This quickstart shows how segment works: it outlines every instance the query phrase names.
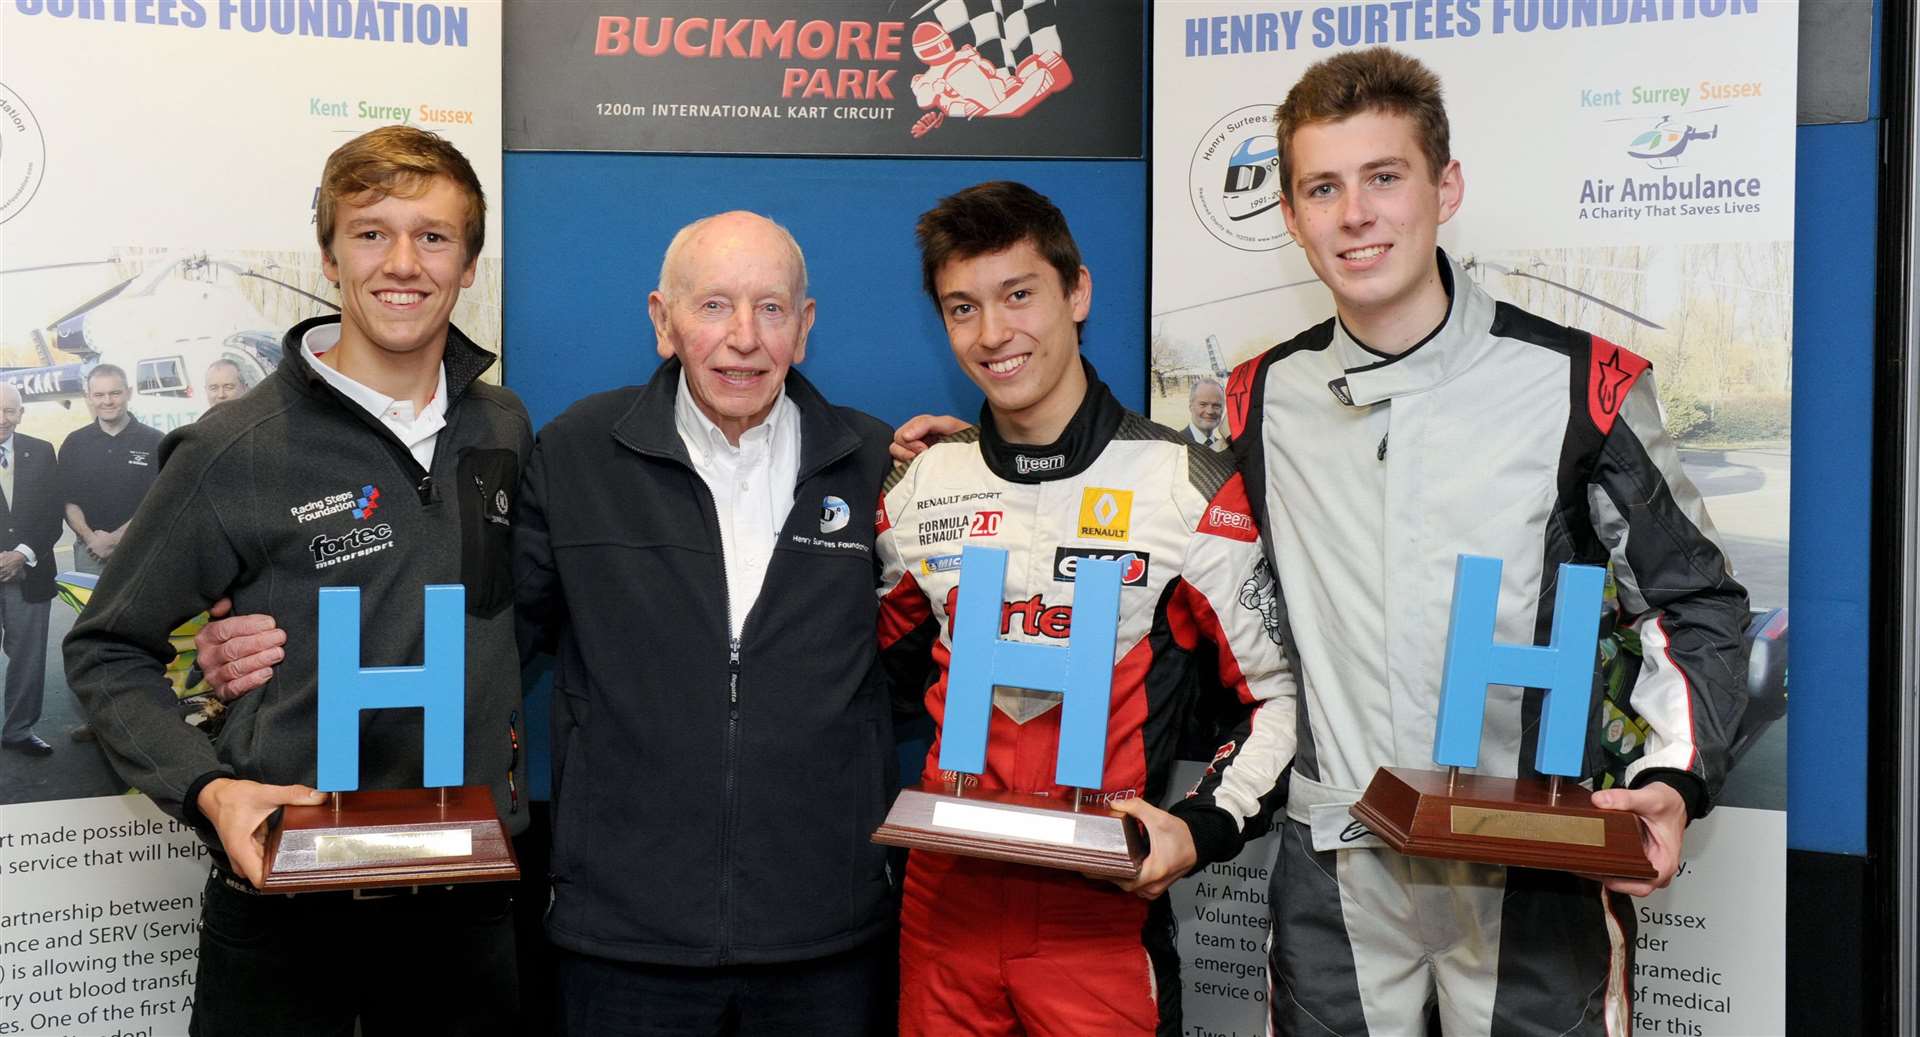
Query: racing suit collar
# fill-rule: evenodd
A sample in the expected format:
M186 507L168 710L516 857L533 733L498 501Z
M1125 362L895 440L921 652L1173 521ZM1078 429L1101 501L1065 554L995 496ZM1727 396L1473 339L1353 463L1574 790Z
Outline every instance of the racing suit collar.
M1011 444L999 435L989 408L983 403L979 420L981 453L990 471L997 477L1015 483L1030 484L1075 477L1090 467L1118 430L1125 411L1098 376L1091 363L1081 358L1088 386L1085 397L1058 439L1046 445Z
M1495 304L1443 250L1436 250L1443 280L1449 285L1451 298L1446 320L1426 338L1399 356L1384 359L1356 340L1338 319L1333 330L1333 352L1346 372L1329 386L1336 397L1349 406L1366 406L1399 396L1421 392L1443 383L1467 366L1487 345Z

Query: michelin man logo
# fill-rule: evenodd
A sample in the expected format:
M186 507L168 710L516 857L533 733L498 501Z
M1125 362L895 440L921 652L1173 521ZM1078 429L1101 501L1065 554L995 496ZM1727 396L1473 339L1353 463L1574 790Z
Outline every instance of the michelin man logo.
M820 533L836 532L846 527L850 518L850 508L846 502L836 496L825 496L821 508Z
M1261 613L1263 626L1269 639L1276 644L1280 643L1280 621L1277 583L1272 566L1263 557L1257 564L1251 576L1243 584L1237 596L1242 607Z
M936 20L919 22L913 30L912 48L928 69L911 77L910 86L917 104L928 111L909 130L916 139L938 128L948 116L971 120L977 117L1021 117L1047 97L1070 86L1073 76L1062 54L1054 0L929 0L913 16L931 15Z

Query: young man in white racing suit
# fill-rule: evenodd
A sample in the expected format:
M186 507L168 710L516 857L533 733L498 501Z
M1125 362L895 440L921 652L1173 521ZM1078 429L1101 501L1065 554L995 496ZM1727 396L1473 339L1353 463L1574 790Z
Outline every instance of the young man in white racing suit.
M1227 386L1235 453L1284 591L1283 634L1300 674L1298 737L1273 883L1272 1005L1279 1033L1417 1035L1435 1008L1446 1035L1629 1033L1634 915L1626 894L1644 895L1672 879L1687 822L1707 812L1729 766L1727 743L1740 715L1747 602L1663 425L1649 362L1604 340L1494 301L1436 246L1437 229L1460 207L1464 178L1450 151L1438 79L1415 59L1381 48L1338 55L1310 68L1277 111L1283 212L1291 234L1335 299L1337 316L1239 366ZM1595 793L1596 805L1637 813L1657 877L1647 884L1399 855L1350 819L1348 810L1380 766L1430 768L1456 556L1464 552L1503 560L1497 640L1531 645L1549 640L1559 563L1611 565L1622 610L1646 649L1631 704L1652 725L1647 753L1626 772L1626 787ZM1531 777L1542 691L1500 686L1489 688L1479 774Z
M1121 406L1079 355L1077 324L1087 315L1093 284L1059 210L1025 185L997 181L962 190L922 216L918 230L927 287L941 313L956 360L987 397L978 428L947 438L895 472L882 492L876 552L883 568L880 642L897 687L924 691L937 733L922 779L932 788L952 781L938 763L962 546L1008 551L999 637L1062 646L1071 633L1075 566L1087 557L1125 560L1103 782L1094 797L1142 821L1152 848L1138 879L1114 885L1065 871L915 850L909 862L901 921L902 1034L1180 1034L1179 980L1166 887L1198 865L1230 857L1248 823L1263 823L1293 748L1294 682L1279 646L1270 583L1246 495L1228 460ZM996 686L983 774L961 778L975 788L1068 798L1054 777L1062 711L1058 695ZM1215 755L1209 792L1162 811L1176 740L1201 695L1233 694L1237 723Z

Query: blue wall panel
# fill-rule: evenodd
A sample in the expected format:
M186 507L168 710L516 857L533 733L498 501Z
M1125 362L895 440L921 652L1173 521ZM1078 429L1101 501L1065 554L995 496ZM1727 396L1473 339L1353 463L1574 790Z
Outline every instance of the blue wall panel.
M947 193L990 178L1020 179L1051 197L1066 213L1094 279L1094 305L1085 333L1085 352L1123 401L1138 408L1145 403L1146 278L1145 163L1137 161L981 161L748 158L514 152L505 165L507 381L525 400L538 426L587 393L645 380L659 363L645 305L666 246L676 229L701 216L738 207L759 211L788 226L805 250L819 314L801 370L831 398L896 423L921 411L976 415L980 396L953 364L937 315L924 294L913 230L916 217Z
M1866 853L1866 730L1869 572L1872 499L1872 424L1879 120L1857 124L1802 127L1798 132L1791 530L1789 572L1791 686L1789 704L1788 844L1795 849L1857 854Z

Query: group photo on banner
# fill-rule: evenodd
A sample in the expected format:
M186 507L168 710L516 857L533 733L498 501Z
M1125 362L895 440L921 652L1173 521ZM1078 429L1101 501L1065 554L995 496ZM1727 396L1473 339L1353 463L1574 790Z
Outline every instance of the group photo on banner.
M1788 517L1794 346L1796 2L835 0L484 3L8 1L0 14L0 603L0 1032L114 1037L284 1033L1409 1035L1786 1033Z

